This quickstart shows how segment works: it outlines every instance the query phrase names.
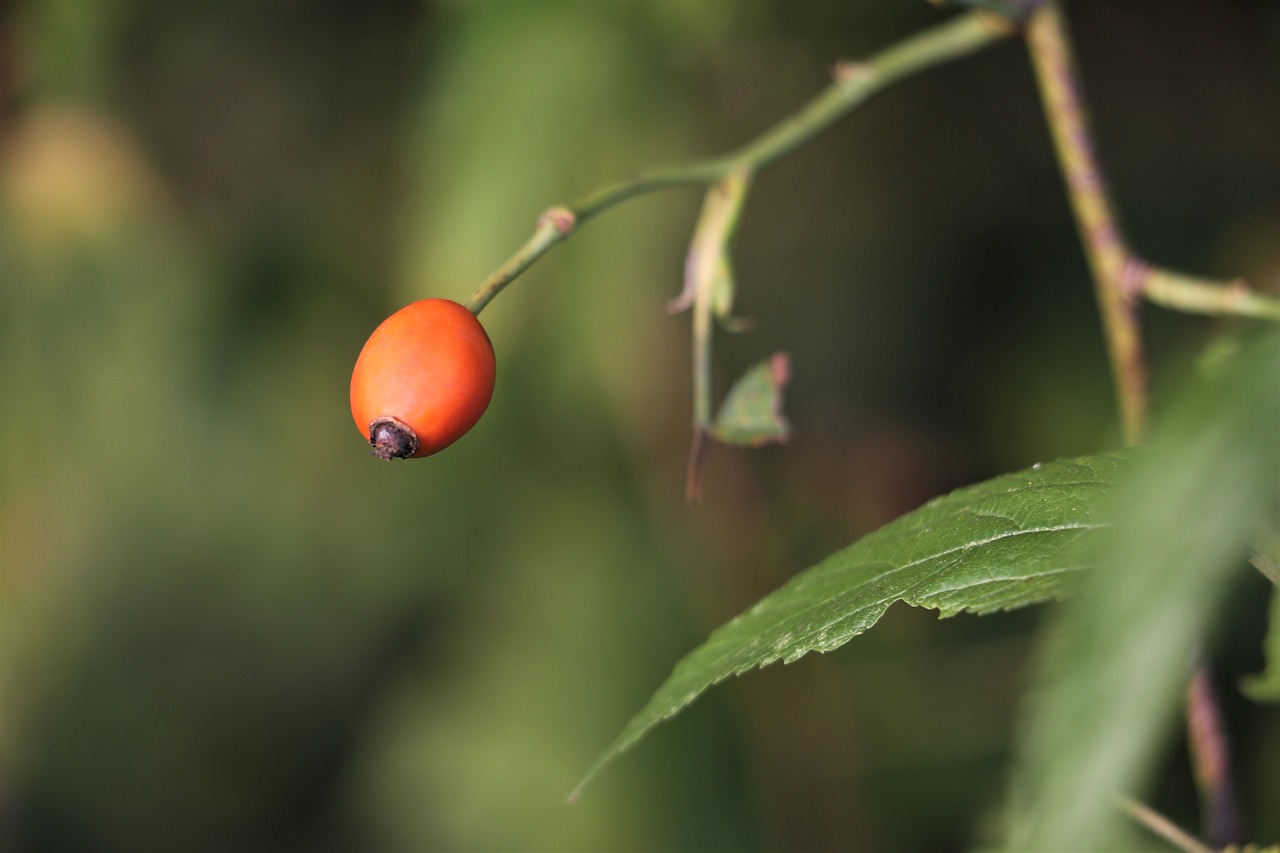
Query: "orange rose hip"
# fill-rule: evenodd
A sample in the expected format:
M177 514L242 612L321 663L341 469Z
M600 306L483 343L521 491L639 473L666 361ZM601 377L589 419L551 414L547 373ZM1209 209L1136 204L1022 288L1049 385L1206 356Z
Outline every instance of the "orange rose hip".
M352 414L358 429L373 447L374 455L384 460L430 456L456 441L478 421L491 399L497 369L492 345L477 318L463 305L446 299L427 299L410 304L385 319L370 336L359 355L351 378L350 399Z

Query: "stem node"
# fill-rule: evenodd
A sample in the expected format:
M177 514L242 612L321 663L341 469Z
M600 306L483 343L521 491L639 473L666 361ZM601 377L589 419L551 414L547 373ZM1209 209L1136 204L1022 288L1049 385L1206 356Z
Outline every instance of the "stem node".
M575 229L577 222L577 217L571 210L564 206L557 205L550 208L541 215L538 220L539 227L546 223L551 224L562 237L569 237Z

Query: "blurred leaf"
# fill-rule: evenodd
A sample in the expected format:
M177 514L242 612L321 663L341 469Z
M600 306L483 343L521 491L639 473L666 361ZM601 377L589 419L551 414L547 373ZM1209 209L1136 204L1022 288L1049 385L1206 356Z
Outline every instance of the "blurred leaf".
M1076 559L1076 540L1103 526L1097 511L1116 478L1128 465L1129 453L1115 453L1055 462L999 477L946 495L866 536L803 573L712 634L709 640L678 663L673 673L597 761L578 790L602 768L658 724L674 716L707 689L729 677L781 660L790 664L811 651L830 652L871 627L895 601L938 609L943 617L961 612L988 613L1057 598L1072 590L1076 574L1089 566Z
M1268 633L1264 649L1267 662L1265 670L1261 673L1243 680L1241 688L1246 695L1258 702L1280 703L1280 588L1272 591Z
M713 277L711 281L711 303L713 315L723 322L731 319L732 311L735 298L735 286L732 271L727 253L723 253L717 258Z
M759 363L746 372L729 391L712 427L712 436L726 444L757 447L771 443L788 441L790 435L790 424L782 413L783 393L790 376L789 357L785 352L778 352L768 359Z
M1274 336L1237 357L1235 364L1181 394L1163 422L1163 429L1114 499L1114 530L1096 538L1098 571L1090 575L1079 595L1063 608L1047 642L1042 681L1035 690L1019 763L1010 790L1009 846L1019 850L1108 849L1116 844L1125 820L1114 802L1118 794L1138 794L1168 724L1178 709L1193 653L1234 572L1241 570L1245 546L1280 506L1280 392L1280 336Z

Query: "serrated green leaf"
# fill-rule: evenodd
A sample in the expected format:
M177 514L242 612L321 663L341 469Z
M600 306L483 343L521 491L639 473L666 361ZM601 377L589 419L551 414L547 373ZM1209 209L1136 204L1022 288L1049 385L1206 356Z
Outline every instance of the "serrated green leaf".
M1267 637L1265 643L1266 667L1262 673L1245 678L1241 684L1242 691L1250 698L1257 702L1280 703L1280 589L1274 589L1272 593Z
M711 429L713 437L725 444L756 447L787 441L790 436L790 424L782 413L783 393L790 376L789 358L786 353L780 352L752 367L736 382L727 395Z
M830 652L871 627L895 601L939 610L943 617L961 612L988 613L1058 598L1073 588L1076 575L1088 566L1074 559L1076 541L1103 526L1096 511L1132 454L1124 452L1053 462L964 488L938 499L868 535L801 574L717 631L701 646L678 663L674 672L595 764L578 790L606 765L660 723L674 716L710 687L734 675L778 661L793 662L811 651Z
M1177 397L1177 404L1159 420L1160 430L1105 512L1116 524L1096 538L1099 570L1088 574L1080 592L1058 614L1046 643L1039 684L1031 691L1030 712L1010 790L1007 845L1016 850L1100 850L1120 847L1127 820L1115 805L1117 795L1141 796L1165 734L1180 710L1194 654L1229 585L1248 571L1243 559L1248 543L1276 520L1280 507L1280 335L1273 335Z

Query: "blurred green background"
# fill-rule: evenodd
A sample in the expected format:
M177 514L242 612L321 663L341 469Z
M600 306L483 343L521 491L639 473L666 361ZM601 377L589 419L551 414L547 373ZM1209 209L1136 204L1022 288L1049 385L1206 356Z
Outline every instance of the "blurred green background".
M499 359L498 389L487 417L459 444L432 459L389 465L371 459L347 413L348 373L367 334L389 311L425 295L461 299L526 238L539 211L644 167L719 153L759 133L823 86L836 59L861 56L944 17L927 3L898 0L386 0L35 0L0 8L0 841L13 850L961 850L990 830L1039 613L947 620L901 608L840 654L767 670L718 689L607 772L574 807L564 796L679 657L715 626L832 550L948 488L1043 459L1115 446L1114 411L1090 289L1020 44L1012 42L903 84L759 179L736 245L740 313L758 318L755 332L716 341L719 386L776 348L793 353L792 444L757 453L712 448L701 507L681 499L690 420L687 317L665 317L700 198L690 190L637 199L589 224L483 313ZM1069 4L1104 157L1136 247L1160 262L1280 291L1280 4L1265 0L1078 0ZM1238 698L1234 679L1261 668L1262 581L1246 579L1214 652L1255 838L1276 841L1280 725ZM1225 324L1150 312L1157 394ZM1155 803L1190 825L1197 809L1175 736Z

